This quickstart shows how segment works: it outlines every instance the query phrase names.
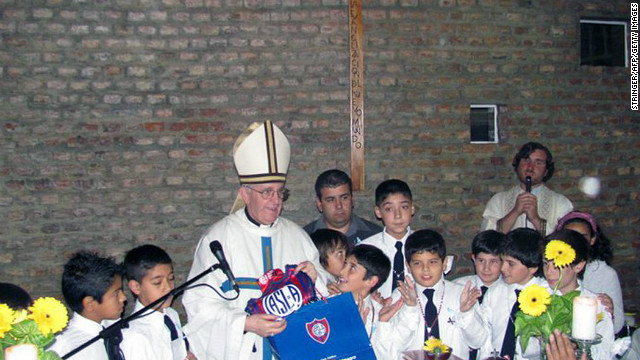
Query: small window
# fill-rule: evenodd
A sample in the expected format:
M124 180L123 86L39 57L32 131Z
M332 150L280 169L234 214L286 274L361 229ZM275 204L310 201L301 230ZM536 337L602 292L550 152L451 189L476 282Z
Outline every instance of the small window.
M580 19L580 25L581 47L581 60L580 65L597 66L610 66L627 67L627 22L623 21L596 19Z
M497 105L470 105L470 143L499 143L498 130L498 110Z

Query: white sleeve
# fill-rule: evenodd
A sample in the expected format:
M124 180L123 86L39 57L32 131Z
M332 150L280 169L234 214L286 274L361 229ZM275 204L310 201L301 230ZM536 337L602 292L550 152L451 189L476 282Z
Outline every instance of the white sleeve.
M402 351L407 350L410 346L416 330L419 327L421 314L419 310L418 306L411 306L403 305L401 310L388 322L377 322L375 330L371 337L371 344L378 359L400 359Z
M483 344L490 340L490 334L488 330L488 325L486 325L480 310L480 306L476 303L471 310L464 312L459 312L456 318L456 325L460 330L464 340L470 348L481 348Z
M214 291L209 288L201 286L186 291L182 301L188 317L188 322L184 327L184 331L188 336L193 353L200 359L230 359L241 358L241 349L244 341L254 342L256 334L243 332L247 315L242 307L232 305L236 302L227 301L218 296ZM206 236L200 241L195 253L193 264L188 278L193 278L213 264L218 263L208 248L210 241ZM218 289L225 279L219 277L220 272L213 272L202 278L197 284L205 283Z

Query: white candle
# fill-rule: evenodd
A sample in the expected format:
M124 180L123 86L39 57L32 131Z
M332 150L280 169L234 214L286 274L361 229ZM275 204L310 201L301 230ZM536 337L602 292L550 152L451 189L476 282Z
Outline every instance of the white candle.
M38 360L38 352L37 347L33 344L19 344L6 348L4 356L5 360Z
M572 334L573 338L584 340L594 340L596 336L597 306L597 298L592 296L578 296L573 299L573 311Z

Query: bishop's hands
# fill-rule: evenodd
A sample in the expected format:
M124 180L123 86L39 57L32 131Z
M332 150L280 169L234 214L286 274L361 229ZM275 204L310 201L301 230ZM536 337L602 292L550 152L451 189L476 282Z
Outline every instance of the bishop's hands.
M460 297L460 312L466 312L473 308L475 304L480 297L482 293L480 289L476 287L472 286L471 281L467 281L464 287Z
M286 320L278 316L269 314L255 314L246 316L244 331L248 332L252 332L262 337L266 337L276 335L284 331L287 325Z

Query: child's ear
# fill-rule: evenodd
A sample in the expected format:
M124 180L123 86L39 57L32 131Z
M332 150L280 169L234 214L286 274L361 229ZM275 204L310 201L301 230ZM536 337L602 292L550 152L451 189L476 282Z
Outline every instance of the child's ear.
M411 216L414 216L416 209L415 211L415 207L412 203L411 208Z
M379 281L379 277L375 275L374 275L365 281L365 282L369 288L370 289L374 287L378 282Z
M135 296L139 296L141 287L140 283L135 280L129 280L127 284L130 290Z
M532 275L530 276L535 276L538 271L539 267L529 267L527 268L529 272Z
M586 265L586 261L581 261L573 266L574 271L578 274L583 270Z
M382 219L382 214L380 208L377 206L374 207L374 212L377 218L378 219Z
M92 312L95 306L100 304L91 296L86 296L82 299L82 303L84 311L88 312Z

